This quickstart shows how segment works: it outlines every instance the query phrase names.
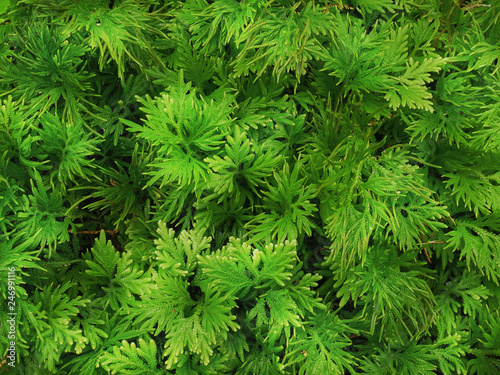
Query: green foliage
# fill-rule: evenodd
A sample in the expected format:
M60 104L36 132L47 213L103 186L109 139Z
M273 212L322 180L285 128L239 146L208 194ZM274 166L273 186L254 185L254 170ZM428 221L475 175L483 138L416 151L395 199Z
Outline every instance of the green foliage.
M500 367L500 353L498 344L499 344L500 321L498 311L497 311L486 318L484 327L480 328L480 333L475 339L473 343L474 347L470 350L476 357L470 361L471 370L478 374L488 374L496 372Z
M29 318L36 332L37 339L36 344L37 356L39 360L45 362L48 369L54 372L56 363L59 362L60 357L64 352L73 351L77 354L81 353L88 339L82 335L82 331L79 326L74 324L76 315L91 301L80 297L82 296L74 297L65 292L74 285L70 283L67 283L56 287L51 284L46 286L42 292L36 290L33 295L33 306L37 312L37 315Z
M147 177L142 173L147 170L147 165L150 157L145 155L144 147L140 152L138 143L136 144L133 151L130 162L123 161L119 163L116 163L114 167L102 168L101 173L105 176L105 180L99 183L98 187L88 187L97 190L85 198L85 202L90 200L93 202L88 204L83 208L93 210L100 209L111 213L112 216L117 218L115 225L128 218L133 217L143 217L148 214L148 209L153 201L155 203L162 194L157 187L147 187ZM144 208L145 201L148 202Z
M377 328L381 337L387 335L402 340L403 335L408 334L412 336L420 337L431 325L434 319L434 301L433 294L423 276L427 276L428 271L423 266L423 262L419 264L408 261L414 258L414 254L406 253L396 258L394 251L387 250L379 245L371 251L365 265L359 265L353 269L342 286L337 292L337 296L341 298L339 307L343 307L351 298L355 305L359 302L363 307L361 314L369 317L371 333Z
M14 86L16 97L23 99L38 107L41 113L54 106L63 106L62 115L70 121L76 121L81 118L80 111L88 96L86 92L91 90L91 74L84 70L85 66L82 58L88 50L84 45L80 45L74 40L68 41L69 34L56 27L50 28L42 23L29 27L17 36L13 43L19 46L27 43L20 53L14 53L11 63L2 67L4 82Z
M18 220L17 225L19 237L25 239L32 238L35 243L43 248L47 245L49 249L49 258L53 247L55 248L58 243L62 243L69 240L69 228L72 224L71 220L65 214L65 210L63 206L63 201L62 194L58 192L48 193L39 173L35 172L36 187L31 179L31 188L33 195L23 196L22 211L18 213Z
M214 173L210 175L210 180L207 187L213 190L218 197L217 204L226 201L230 198L237 200L241 198L248 201L253 204L255 195L260 196L259 186L264 185L264 178L270 175L280 161L280 156L270 150L263 151L265 145L256 150L244 132L236 128L235 131L235 138L228 136L225 151L226 155L223 158L217 155L212 158L205 159L211 169Z
M351 373L355 373L353 366L355 362L353 355L344 349L348 347L352 344L347 334L353 332L346 323L342 322L336 315L317 314L309 323L305 329L299 329L296 336L291 341L289 345L289 350L287 354L291 359L287 362L287 366L299 367L298 374L316 374L320 373L339 374L344 374L346 370Z
M107 369L111 369L112 374L120 373L121 374L142 374L146 373L151 374L164 374L164 371L157 369L157 358L156 353L157 349L154 340L150 340L148 344L144 339L139 339L139 347L134 343L129 344L126 340L122 341L122 345L119 349L116 345L113 349L113 353L106 353L103 357L102 365ZM138 366L138 362L142 362L142 366Z
M266 192L267 197L263 199L263 204L267 212L262 212L253 220L248 223L252 225L254 220L257 224L249 234L258 233L251 237L252 241L258 241L264 237L269 243L272 239L277 238L277 242L281 244L285 239L294 240L304 233L311 236L311 229L315 226L308 217L313 215L317 210L316 206L310 201L316 197L312 187L303 188L306 177L299 179L298 175L302 165L298 160L292 172L286 162L281 173L273 175L276 182L276 186L270 186L268 192Z
M471 262L475 264L481 272L486 275L488 279L492 279L497 283L500 276L498 273L500 258L500 244L497 236L490 231L488 225L492 226L494 231L498 231L498 216L492 216L486 220L472 221L461 220L457 222L456 230L450 231L448 234L450 238L448 247L461 250L461 258L465 256L468 267L470 267Z
M70 124L62 124L59 118L49 114L45 114L40 120L42 124L43 128L39 130L39 136L42 141L41 147L47 154L46 159L52 161L52 166L51 181L56 175L63 189L69 181L75 182L77 177L81 177L88 180L91 174L92 162L88 157L94 154L98 150L96 146L99 140L90 139L89 135L84 132L81 122Z
M414 343L410 345L402 346L398 345L394 348L386 347L377 351L380 352L371 359L365 360L362 368L365 374L391 374L397 371L397 373L412 375L421 374L434 374L438 368L443 374L465 374L466 370L464 364L460 361L460 357L464 355L464 351L459 346L460 336L455 335L438 340L432 344L422 344L418 345Z
M130 307L135 305L135 295L149 294L155 288L147 274L140 270L133 263L130 252L119 254L115 249L109 240L106 242L105 232L101 231L101 235L92 249L92 259L89 253L83 256L87 264L88 268L85 272L89 277L85 284L87 286L102 289L97 293L97 297L101 295L105 306L108 303L113 310L118 310L122 309L129 314Z
M497 374L500 370L500 244L499 41L500 2L355 0L324 2L272 0L192 0L182 1L130 0L68 1L27 0L0 2L0 305L0 356L4 357L15 340L17 374L307 374ZM10 338L9 308L16 312L15 339Z
M144 127L130 122L126 122L132 132L140 132L140 137L150 140L155 145L159 146L159 155L153 165L158 170L150 173L154 177L148 182L149 186L161 178L163 183L175 182L184 185L194 182L194 187L207 178L207 168L203 161L205 155L207 156L221 147L222 141L229 123L230 99L223 95L219 101L212 100L208 103L196 94L196 90L191 90L191 84L184 82L183 75L181 70L177 87L171 87L169 94L164 94L154 100L148 97L144 100L140 100L147 119Z
M114 6L109 6L107 1L82 1L68 6L61 18L67 22L64 29L65 34L81 33L84 45L88 45L92 50L99 48L99 67L101 71L111 58L116 64L118 77L124 79L125 62L129 59L142 68L150 63L146 60L153 59L161 65L161 61L154 51L148 39L155 34L163 34L154 26L158 25L160 19L146 10L148 6L154 5L153 1L143 1L138 7L131 1L121 1ZM147 51L146 56L141 55L140 50Z

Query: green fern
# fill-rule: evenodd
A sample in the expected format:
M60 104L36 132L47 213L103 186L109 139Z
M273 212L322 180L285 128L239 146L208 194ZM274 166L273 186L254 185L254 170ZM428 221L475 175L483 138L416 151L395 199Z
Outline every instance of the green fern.
M157 368L157 348L155 342L151 338L148 343L143 339L138 339L138 347L134 342L130 343L124 340L120 347L115 346L112 353L108 352L103 355L101 363L104 368L105 368L113 374L119 373L120 374L137 375L147 373L153 375L166 374L165 370L161 370Z
M15 307L16 373L23 374L276 374L493 374L499 372L499 212L500 208L498 118L499 87L498 30L500 7L496 2L355 0L325 3L251 0L196 0L161 2L150 0L0 1L0 274L16 267L15 275L0 282L0 302ZM9 354L11 327L0 325L0 352ZM8 321L7 310L0 313L0 321Z
M296 329L296 335L290 340L285 357L285 362L287 367L300 368L296 373L310 375L322 373L335 374L343 374L347 371L352 374L357 373L354 369L355 363L355 357L345 349L351 345L351 341L346 334L353 332L349 327L347 323L340 320L338 316L325 314L317 314L304 329Z
M89 375L105 373L101 365L101 361L106 354L107 359L112 358L111 353L113 348L119 348L124 340L131 340L137 337L145 334L145 330L137 330L132 327L129 320L122 316L114 315L111 319L107 313L98 312L94 309L87 309L86 311L82 311L82 315L86 318L82 320L83 331L93 347L88 347L82 353L67 358L67 362L63 367L70 367L70 373ZM139 360L135 362L138 367L142 364ZM94 341L95 345L91 343Z
M362 368L365 374L390 374L395 373L409 375L427 374L430 375L439 370L444 374L465 374L466 370L465 366L459 357L465 353L457 347L461 336L456 335L438 340L433 344L425 345L413 343L406 346L397 345L396 348L386 347L384 349L378 350L378 354L369 359L364 360Z
M396 258L393 250L385 249L379 244L370 251L366 262L363 266L359 265L352 270L346 280L337 293L340 298L340 307L344 306L350 300L363 306L362 315L366 315L371 321L370 329L373 333L376 326L379 330L379 338L386 337L393 337L400 340L407 334L413 337L420 337L429 329L434 319L433 309L435 305L434 297L427 283L421 276L428 276L429 272L422 267L423 263L416 263L409 261L414 257L407 253Z
M500 339L499 334L500 321L498 311L491 314L485 321L484 327L480 327L482 339L477 339L477 346L469 351L476 357L469 360L470 371L474 374L488 374L497 372L500 367L500 353L498 344Z
M71 219L65 215L65 210L61 193L57 192L48 193L39 173L34 171L35 180L37 187L31 180L31 185L32 195L26 196L24 194L22 203L23 211L19 212L17 226L19 230L16 237L27 239L31 237L34 239L34 245L39 245L43 248L48 247L48 255L51 256L52 250L57 248L57 244L63 243L69 240L69 228L74 226Z
M116 220L114 224L117 226L124 220L137 217L147 219L148 218L148 209L144 207L143 202L150 202L145 206L150 208L151 202L157 202L166 195L155 187L147 187L147 177L143 174L148 170L147 165L152 157L146 155L145 146L139 150L139 144L136 144L133 150L130 162L118 163L115 164L116 168L101 168L101 173L106 176L106 180L101 183L96 187L87 187L96 191L83 199L92 202L84 206L84 209L94 210L99 209L107 211Z
M272 13L263 13L260 19L247 26L235 41L236 46L243 45L234 62L234 72L236 76L246 75L251 72L256 73L256 80L265 72L268 66L272 67L273 74L278 81L283 73L294 72L299 84L300 79L306 72L309 62L322 50L316 36L326 33L331 24L331 17L327 14L322 13L311 4L307 4L304 8L297 12L300 3L289 9L281 9Z
M52 162L51 184L54 185L52 179L57 176L63 190L70 181L74 183L78 177L88 180L93 173L91 169L93 165L92 161L89 157L95 154L98 150L99 139L92 139L84 130L81 122L72 123L62 123L60 119L50 114L45 114L40 120L43 128L39 130L40 139L44 140L41 144L41 148L46 152L47 156L46 158Z
M47 369L54 371L56 365L60 360L61 355L65 352L70 351L74 351L78 354L87 346L88 339L82 335L82 331L79 326L74 324L77 314L91 301L80 296L74 297L67 293L74 284L66 283L56 287L52 284L46 286L43 291L35 290L33 297L33 306L43 313L33 317L32 316L31 321L35 320L34 326L40 339L37 341L37 345L34 349L38 351L37 356Z
M230 97L221 96L217 102L211 100L209 104L191 88L191 84L184 83L183 74L181 70L177 86L171 87L169 94L164 94L160 97L153 100L149 97L138 100L145 106L142 110L146 113L147 120L144 125L139 125L126 120L121 120L129 126L131 131L136 132L142 137L159 147L160 154L153 164L155 171L148 173L153 176L148 183L149 186L159 179L162 179L161 184L176 182L184 185L194 182L195 187L207 180L207 167L203 160L221 147L222 139L228 131L230 109Z
M264 145L261 149L255 149L251 144L245 133L236 128L234 131L235 137L228 136L225 151L226 155L223 158L217 155L211 158L205 159L213 173L209 175L209 180L207 184L207 188L212 189L217 197L218 204L231 198L238 200L242 199L254 204L254 196L260 196L260 188L265 182L264 178L271 176L277 165L280 165L280 157L271 151L263 152Z
M97 290L93 289L92 291L98 294L95 296L103 300L103 305L109 304L113 310L117 310L123 309L126 313L130 312L131 307L136 306L136 295L150 294L156 287L151 282L151 277L146 273L133 264L130 252L119 254L115 249L109 240L106 243L106 235L102 230L100 236L91 251L92 256L88 255L84 255L88 268L85 272L91 277L87 279L86 285L97 287Z
M81 120L80 110L85 109L83 105L88 103L88 93L91 89L90 80L93 74L86 72L82 57L89 50L84 46L68 41L69 35L58 26L49 27L43 24L31 27L18 36L20 44L26 41L28 47L23 55L16 55L16 64L11 63L2 68L5 83L16 85L16 97L25 100L38 108L41 114L52 108L62 106L62 116L70 122L77 122Z
M481 276L472 271L468 271L464 270L463 274L453 278L444 285L443 290L437 298L438 308L439 313L436 325L441 335L449 335L456 331L459 327L455 317L459 309L474 320L478 317L476 316L482 314L483 302L491 296L491 292L481 283Z
M419 63L415 61L410 57L406 67L406 71L400 76L393 77L393 87L386 93L385 97L388 101L390 106L395 109L400 106L407 106L413 108L423 109L427 111L433 111L432 102L428 99L432 98L432 94L427 91L424 85L432 81L430 73L439 71L447 60L441 58L425 59Z
M470 220L457 220L457 224L456 229L448 233L449 239L448 248L461 251L461 258L465 258L469 268L473 263L484 274L490 279L497 283L500 276L498 273L500 263L500 259L498 255L500 250L500 242L499 237L484 227L491 225L493 230L498 231L498 225L496 221L497 215L486 219L476 221Z
M124 73L126 66L125 61L131 61L141 68L145 68L149 59L153 60L158 64L162 65L161 60L145 37L145 35L151 36L158 33L163 34L154 25L159 23L158 17L145 11L145 5L153 5L153 2L146 1L138 7L132 1L123 1L110 9L108 1L102 0L100 1L83 1L69 5L65 11L63 16L66 22L63 34L79 33L84 39L84 44L93 49L99 48L99 67L102 71L109 59L114 60L117 66L117 74L119 78L124 79ZM141 59L141 50L147 50L147 59Z
M256 216L255 219L249 222L248 226L252 227L250 241L255 242L265 238L269 242L276 237L279 244L286 239L293 240L300 238L304 233L310 236L315 225L310 218L317 211L317 207L311 201L315 198L315 194L312 188L304 188L305 177L299 179L299 174L302 164L298 161L290 172L289 164L285 163L283 169L279 174L275 173L274 178L276 181L276 186L270 186L262 205L267 209L267 212L263 212Z

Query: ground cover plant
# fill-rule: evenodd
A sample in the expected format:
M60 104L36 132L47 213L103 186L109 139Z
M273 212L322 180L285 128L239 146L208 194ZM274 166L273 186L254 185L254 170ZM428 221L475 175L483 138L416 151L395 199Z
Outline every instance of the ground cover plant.
M19 374L307 374L500 374L500 70L500 1L357 0L305 1L272 0L102 1L88 0L1 0L0 5L0 331L1 371Z

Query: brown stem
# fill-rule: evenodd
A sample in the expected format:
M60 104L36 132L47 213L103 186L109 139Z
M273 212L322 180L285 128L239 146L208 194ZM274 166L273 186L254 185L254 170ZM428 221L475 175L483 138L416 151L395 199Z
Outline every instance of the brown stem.
M424 247L424 251L427 259L430 264L432 264L432 262L430 258L426 247ZM420 235L422 243L423 243L423 235L421 232Z

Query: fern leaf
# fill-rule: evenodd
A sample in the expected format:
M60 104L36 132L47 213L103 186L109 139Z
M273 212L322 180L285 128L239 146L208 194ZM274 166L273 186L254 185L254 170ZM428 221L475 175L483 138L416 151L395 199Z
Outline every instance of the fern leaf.
M432 94L426 90L425 84L431 82L430 73L439 71L447 60L442 58L429 59L425 59L420 63L414 61L410 56L406 71L400 76L392 77L394 83L385 96L391 108L395 109L401 106L406 106L410 108L417 108L432 112L433 111L432 102L428 99L432 98Z
M449 243L447 247L452 249L461 250L461 258L465 258L469 268L471 264L476 265L487 277L497 283L500 276L498 272L500 265L500 243L498 236L483 227L488 226L488 222L465 220L457 220L457 229L448 233L449 239Z
M400 197L399 201L395 201L391 215L390 215L388 228L394 240L401 248L414 248L421 243L421 239L423 235L427 235L431 231L433 233L441 228L446 228L447 225L437 220L448 215L446 208L425 201L419 197L409 198L411 197Z
M243 244L232 241L228 245L221 250L203 257L198 257L199 261L204 273L212 280L218 289L226 293L242 299L250 292L251 287L255 285L253 280L255 276L245 270L252 265L250 259L245 257L251 257L251 247L247 244Z
M86 262L89 268L86 272L90 277L88 281L89 285L95 285L100 287L106 293L101 297L110 303L111 307L116 310L123 308L125 312L130 312L130 307L135 305L135 295L149 294L152 290L156 288L151 282L151 278L145 276L144 271L138 269L137 265L134 265L130 252L124 253L120 256L110 241L106 241L105 233L102 230L100 236L92 249L92 259L87 259ZM89 253L85 258L91 258Z
M434 355L437 359L439 369L444 375L463 374L467 374L466 366L462 358L465 354L465 350L463 348L461 343L462 339L459 334L456 334L438 339L432 346L432 350Z
M369 0L359 4L364 13L365 12L369 14L371 12L384 12L389 11L387 12L393 13L397 10L401 9L401 6L398 6L394 1L390 0Z
M291 296L288 290L271 290L263 295L269 308L270 319L269 320L270 328L269 326L270 332L269 337L278 339L284 330L286 338L290 337L291 333L291 326L296 327L302 327L302 321L298 313L303 314L303 312L298 310L298 306L297 305Z
M171 322L167 330L166 335L167 340L165 344L165 350L164 355L168 357L166 362L167 368L171 368L177 361L179 356L187 349L192 353L200 354L202 362L206 365L210 362L210 358L214 353L214 347L217 341L218 336L225 338L230 328L235 331L240 327L235 321L235 316L230 313L235 304L233 300L222 297L210 284L205 283L203 287L204 299L204 303L197 304L190 309L185 310L184 315Z
M278 243L282 242L286 239L291 240L295 240L303 233L311 235L311 229L315 228L315 224L311 221L310 217L317 211L317 207L311 202L316 196L311 187L304 187L305 177L299 179L299 172L302 167L302 163L298 161L291 172L289 172L290 168L286 162L281 173L275 173L276 185L270 186L263 203L263 207L265 207L267 212L263 212L256 217L253 221L258 224L254 225L251 221L248 226L255 226L250 233L257 233L251 237L251 241L258 241L265 238L269 241L273 238L277 238Z
M230 106L232 98L228 97L221 97L216 103L213 99L209 104L193 90L190 83L184 83L183 73L181 70L178 80L178 84L170 88L169 93L165 93L153 100L148 96L144 99L138 98L143 105L142 111L146 113L146 119L144 125L139 125L125 119L121 120L129 126L131 131L138 132L139 136L158 146L160 151L159 156L152 165L157 170L147 173L153 176L148 185L152 184L159 179L162 178L162 185L169 182L175 182L184 185L194 182L195 187L201 182L207 180L208 169L203 160L221 147L224 136L228 133L229 115L232 110Z
M179 276L186 278L192 275L196 268L197 264L197 256L203 253L209 248L211 238L204 237L202 232L196 231L189 232L185 231L181 232L180 236L175 239L175 233L171 228L167 228L166 223L159 221L157 233L161 237L155 241L158 250L156 252L157 256L157 260L161 268L165 270L167 275L174 277Z
M349 275L347 279L337 293L337 297L341 297L341 307L346 304L350 296L356 304L359 299L364 304L363 313L371 317L371 331L374 332L376 327L380 329L380 336L401 338L404 331L415 337L421 336L430 326L434 319L434 309L435 302L434 297L426 281L419 277L428 273L421 266L417 268L417 263L407 261L414 257L410 254L406 253L395 259L394 251L384 250L380 247L374 248L368 254L365 265L357 265ZM412 271L404 271L400 267L407 267Z
M110 9L106 2L81 1L68 7L64 15L67 20L64 34L80 32L85 36L85 41L92 49L99 48L99 67L102 71L110 59L114 60L117 65L119 78L124 79L125 64L129 59L142 69L148 63L144 60L144 56L160 65L164 64L154 51L144 33L150 37L154 35L162 34L156 26L160 19L149 14L143 6L137 6L127 0Z
M100 140L92 139L89 135L85 133L81 122L69 123L65 123L61 122L60 118L51 114L45 114L40 120L43 126L39 133L40 137L43 141L42 146L53 163L54 168L51 174L51 179L56 176L61 183L63 189L68 181L75 182L75 177L81 177L87 180L93 174L91 170L93 159L89 158L99 149L95 146L100 143Z
M57 249L57 244L69 241L69 235L68 230L72 223L69 217L66 216L62 196L59 192L48 193L39 173L35 171L35 176L36 185L31 181L33 195L23 196L23 211L18 214L19 220L17 237L27 238L32 237L36 243L43 247L48 246L50 258L53 249Z
M233 198L237 200L241 197L249 200L251 204L254 204L254 195L260 196L259 187L264 184L264 178L271 176L274 169L280 162L280 157L271 151L264 152L251 147L251 142L247 137L245 132L241 132L239 128L234 129L234 137L228 136L228 143L225 147L226 154L223 158L217 155L211 158L204 159L214 173L209 176L207 187L213 189L215 194L219 195L218 203Z
M92 249L93 260L87 260L86 262L90 269L85 272L89 275L98 278L111 278L114 276L114 272L120 256L110 241L106 241L106 235L104 231L101 231L99 238Z
M48 285L42 292L36 290L33 296L33 302L35 306L39 305L43 311L47 311L47 314L41 318L40 326L42 327L41 334L43 338L47 338L49 342L48 346L43 340L38 340L36 344L44 362L46 367L51 371L55 371L55 366L63 352L69 350L72 346L79 354L89 340L83 336L81 329L74 324L75 318L81 309L87 305L91 301L78 296L72 299L66 292L75 284L69 283L65 283L56 287L52 284Z
M499 348L500 338L500 317L498 311L492 313L487 318L484 323L480 328L481 334L476 346L470 350L470 353L476 357L471 359L468 362L469 370L475 374L492 374L496 372L500 369L500 352Z
M101 360L101 364L105 369L113 374L136 375L145 374L158 375L166 373L162 370L157 368L157 350L155 342L151 338L148 343L142 338L138 340L138 347L134 342L130 343L124 340L120 347L114 346L113 351L104 353Z
M300 367L297 373L302 375L329 374L339 375L344 374L348 371L352 374L356 373L354 369L355 363L355 357L345 349L352 344L347 334L352 332L348 325L340 320L338 316L323 313L317 315L302 329L297 329L296 333L289 343L285 357L286 367L300 365Z
M459 326L459 319L456 315L462 312L475 320L477 316L482 314L485 302L492 293L482 284L480 275L472 271L464 270L462 274L449 281L444 287L442 293L438 294L436 298L438 305L437 309L438 313L436 324L441 336L449 335L456 331Z

